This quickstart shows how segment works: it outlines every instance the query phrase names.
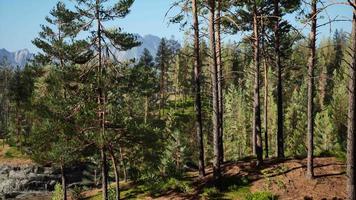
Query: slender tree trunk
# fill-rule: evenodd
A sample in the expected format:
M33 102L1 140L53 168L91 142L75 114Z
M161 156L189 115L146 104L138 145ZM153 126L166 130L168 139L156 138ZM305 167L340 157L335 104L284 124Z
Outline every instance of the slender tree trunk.
M145 108L144 119L144 123L147 124L148 113L149 105L149 100L148 96L145 96Z
M264 131L265 137L265 157L268 158L269 156L269 148L268 143L269 145L268 136L268 91L269 87L268 72L267 59L267 55L265 51L263 51L263 57L264 71L264 125L265 133ZM265 35L265 27L263 19L261 19L261 28L262 32L261 34ZM261 44L262 50L266 49L265 48L265 39L262 39L261 41L262 43ZM263 37L262 35L261 38Z
M208 0L209 4L210 17L209 22L209 29L210 45L212 61L211 66L212 88L212 93L213 101L212 99L213 109L212 121L213 127L213 144L214 148L213 171L213 175L215 180L219 180L221 176L220 163L220 154L221 156L219 142L220 138L219 131L219 103L218 96L219 98L218 91L218 80L217 61L216 50L215 27L215 0Z
M63 200L67 200L67 189L66 184L67 186L66 181L64 166L62 164L61 166L61 174L62 188L63 196Z
M102 40L101 32L102 34L101 26L100 5L100 0L96 0L96 16L97 24L98 56L98 62L99 60L98 69L98 78L97 82L98 86L98 94L99 116L100 129L101 143L101 148L100 148L102 164L102 196L103 200L107 200L108 198L108 192L107 161L105 149L105 99L103 85L103 74L102 53L102 49L101 38Z
M109 153L111 154L112 163L114 168L115 180L116 186L115 184L116 196L116 200L120 200L120 178L119 176L120 166L115 157L113 152Z
M264 110L264 119L265 137L265 157L268 158L269 156L268 136L268 89L269 85L268 74L268 68L267 63L265 58L264 63Z
M128 180L127 174L126 163L124 159L123 152L122 151L122 147L119 148L120 153L119 151L120 155L120 158L123 164L123 169L124 181L127 182Z
M95 169L94 172L94 181L96 188L98 186L97 175L97 169ZM96 168L98 167L96 166L95 166Z
M161 65L160 84L160 97L159 110L160 116L163 116L164 114L165 96L165 71L166 69L164 61L163 61Z
M310 36L310 56L308 66L308 119L308 123L307 131L308 129L307 139L308 145L307 143L308 148L307 169L307 177L311 179L312 179L314 175L313 166L313 158L314 146L313 142L314 126L314 77L314 71L316 60L316 38L317 16L317 2L316 0L312 0L311 9L312 9L311 18L312 16L312 21Z
M222 61L221 32L221 4L221 0L217 0L216 29L216 48L217 54L216 52L217 60L218 81L218 92L219 98L218 96L219 106L219 134L220 142L219 140L220 154L220 161L222 164L224 160L224 156L223 135L223 112L224 114L223 105L223 74Z
M356 194L355 181L356 177L355 168L356 161L355 157L356 141L355 143L356 135L356 125L355 127L356 119L356 0L354 0L353 2L354 6L353 12L352 35L352 50L351 48L352 54L352 66L350 66L350 70L349 75L350 75L349 90L349 100L348 123L348 131L347 152L347 196L349 200L356 200Z
M17 140L16 142L19 147L19 149L22 153L22 146L20 138L21 130L20 122L19 107L19 103L17 103L16 110L16 119L17 137L16 141Z
M101 151L102 169L102 196L103 200L108 200L108 176L107 163L107 159L105 151L102 147L100 151Z
M201 69L200 46L199 23L198 17L198 13L197 4L196 0L192 0L192 9L194 29L194 51L195 55L194 68L195 90L195 101L196 123L196 132L199 156L199 173L200 177L206 176L205 175L204 151L203 135L202 127L202 114L201 91Z
M280 53L280 17L279 0L274 0L274 11L275 23L274 27L275 43L275 58L277 73L277 149L276 153L278 158L284 158L284 125L283 104L283 95L282 74L282 69Z
M254 63L255 67L254 86L254 94L253 115L253 138L255 146L254 148L256 153L258 162L257 165L259 165L262 163L263 159L262 153L263 153L262 145L261 128L261 119L260 112L261 114L260 105L260 51L260 38L259 29L258 14L257 7L255 4L254 9L253 19L254 39Z

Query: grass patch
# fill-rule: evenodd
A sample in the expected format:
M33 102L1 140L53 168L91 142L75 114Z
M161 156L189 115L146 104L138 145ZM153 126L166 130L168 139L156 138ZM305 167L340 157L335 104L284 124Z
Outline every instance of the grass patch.
M15 147L10 147L4 152L3 156L4 154L4 158L11 159L16 159L14 158L23 159L27 159L28 157L28 156L24 154Z
M276 200L278 199L277 196L276 196L269 192L255 192L257 193L252 193L248 194L245 198L245 200Z
M200 195L202 200L215 200L222 199L223 194L215 187L212 187L208 188L204 188L204 190L202 194Z
M179 193L183 193L188 194L192 192L193 192L193 190L190 184L190 181L184 180L179 180L175 178L168 178L170 179L166 179L159 181L158 181L151 183L146 183L145 185L145 189L151 196L156 197L161 195L167 192L172 191Z
M189 181L174 179L176 178L170 178L164 180L146 183L137 185L133 185L132 187L125 187L121 188L120 195L121 199L143 199L148 196L157 197L161 196L170 191L173 191L179 193L183 193L187 194L193 192L192 188ZM115 189L112 185L108 191L109 195L109 200L114 199L116 194ZM93 196L86 198L88 200L100 200L102 197L102 192L99 192Z
M248 186L238 186L234 185L230 187L229 191L225 193L226 198L229 199L245 199L250 193L250 187Z

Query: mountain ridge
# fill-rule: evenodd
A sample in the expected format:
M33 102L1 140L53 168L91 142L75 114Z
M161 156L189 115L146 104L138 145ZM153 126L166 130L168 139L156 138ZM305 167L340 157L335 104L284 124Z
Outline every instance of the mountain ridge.
M127 51L119 51L112 47L112 51L116 59L120 61L125 61L134 59L138 60L143 53L144 49L148 49L154 58L158 50L161 39L160 37L151 34L143 35L136 34L137 38L142 44ZM3 65L5 61L12 66L18 66L23 67L30 59L34 57L35 54L31 53L28 49L23 49L13 52L9 51L4 48L0 48L0 65ZM180 47L179 41L177 42L178 46ZM167 39L170 40L175 40L173 39Z

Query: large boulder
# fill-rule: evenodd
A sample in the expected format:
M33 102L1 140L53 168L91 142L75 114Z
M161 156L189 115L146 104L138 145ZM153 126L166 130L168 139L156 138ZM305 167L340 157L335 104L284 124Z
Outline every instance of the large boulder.
M27 166L16 167L4 165L0 165L0 198L12 198L17 195L27 193L42 191L49 191L53 190L55 185L60 179L60 174L56 173L54 169L47 167L44 168L39 166L35 166L31 165Z

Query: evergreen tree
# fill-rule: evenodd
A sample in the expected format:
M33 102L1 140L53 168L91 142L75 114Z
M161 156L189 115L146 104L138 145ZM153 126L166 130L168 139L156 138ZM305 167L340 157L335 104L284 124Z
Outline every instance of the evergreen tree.
M356 199L356 191L355 180L356 174L354 170L356 158L355 160L355 142L356 130L355 126L356 116L356 99L355 95L356 91L356 50L355 52L356 46L356 0L349 2L353 8L352 34L351 41L351 51L352 51L351 55L352 63L349 67L349 74L350 78L348 90L349 90L349 101L348 122L348 126L347 133L348 133L347 152L347 197L352 200Z

